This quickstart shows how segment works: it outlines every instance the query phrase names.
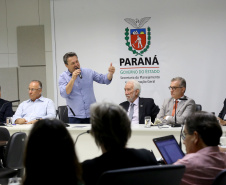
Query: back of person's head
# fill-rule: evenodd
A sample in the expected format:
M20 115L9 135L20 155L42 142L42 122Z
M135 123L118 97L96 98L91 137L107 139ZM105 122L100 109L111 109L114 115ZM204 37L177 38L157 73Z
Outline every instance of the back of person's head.
M73 141L69 133L62 122L59 120L52 120L44 119L46 120L41 120L35 123L29 135L25 151L24 163L25 169L24 185L57 184L72 184L76 185L81 176L80 167L75 151Z
M220 125L216 117L211 113L206 112L202 111L198 111L200 112L195 112L194 114L187 118L185 124L188 134L193 134L195 130L199 135L203 141L207 146L216 146L219 144L221 135L222 135L222 130Z
M96 103L92 105L91 106L91 119L90 117L91 125L91 133L94 137L95 141L97 145L103 147L107 151L123 148L126 146L127 142L131 135L131 124L126 112L121 106L110 103Z

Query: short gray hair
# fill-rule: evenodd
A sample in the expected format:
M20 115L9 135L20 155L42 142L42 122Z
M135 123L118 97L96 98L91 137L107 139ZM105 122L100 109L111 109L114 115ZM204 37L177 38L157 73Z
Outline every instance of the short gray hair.
M97 145L98 146L102 146L108 151L123 148L126 146L127 142L131 135L131 124L126 112L121 106L112 103L108 103L104 102L105 103L96 103L91 105L91 114L90 118L91 128L91 133L94 138Z
M126 82L129 83L133 83L134 87L134 90L139 90L139 92L138 96L140 96L141 91L141 87L139 82L135 80L130 80Z
M176 77L172 79L171 82L176 81L180 81L180 86L185 88L186 90L186 80L184 78L180 77Z

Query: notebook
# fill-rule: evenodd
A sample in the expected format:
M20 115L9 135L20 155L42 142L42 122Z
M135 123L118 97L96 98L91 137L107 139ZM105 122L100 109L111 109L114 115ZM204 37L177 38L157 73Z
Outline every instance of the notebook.
M160 137L158 138L154 138L153 141L158 149L163 159L166 164L172 164L178 160L178 159L182 159L184 156L184 154L177 142L174 136L173 135L169 135L169 136Z

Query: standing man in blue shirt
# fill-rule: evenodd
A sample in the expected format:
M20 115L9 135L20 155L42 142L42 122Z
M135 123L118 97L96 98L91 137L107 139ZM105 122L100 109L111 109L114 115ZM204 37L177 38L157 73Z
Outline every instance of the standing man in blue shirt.
M93 81L102 84L110 84L113 77L115 71L115 67L111 63L107 74L100 74L90 69L84 68L80 68L80 65L77 54L73 52L69 52L63 56L63 60L65 65L68 69L61 74L59 78L59 87L61 96L66 99L66 102L68 107L68 111L69 123L90 123L90 105L96 101L93 88Z

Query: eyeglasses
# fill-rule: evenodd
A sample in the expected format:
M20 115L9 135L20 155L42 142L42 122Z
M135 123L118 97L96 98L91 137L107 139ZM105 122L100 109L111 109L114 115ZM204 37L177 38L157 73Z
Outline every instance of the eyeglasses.
M184 141L185 140L187 133L184 132L186 131L182 131L181 137Z
M178 88L184 88L182 87L170 87L172 86L168 87L170 91L171 90L176 90Z
M42 88L35 89L33 88L30 88L32 89L28 88L28 91L32 91L33 92L40 89Z

